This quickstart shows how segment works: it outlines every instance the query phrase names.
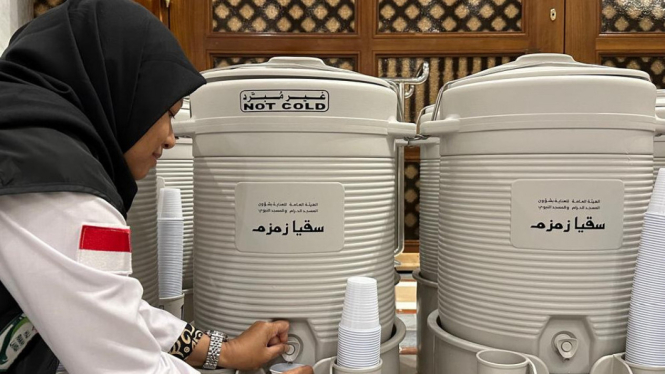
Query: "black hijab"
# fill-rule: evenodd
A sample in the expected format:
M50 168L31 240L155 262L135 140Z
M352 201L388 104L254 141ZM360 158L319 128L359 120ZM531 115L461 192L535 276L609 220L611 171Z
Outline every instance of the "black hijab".
M16 33L0 60L0 195L39 192L69 191L90 193L105 199L125 215L132 203L137 187L123 156L173 104L206 82L187 59L170 31L146 9L130 0L70 0L34 20Z

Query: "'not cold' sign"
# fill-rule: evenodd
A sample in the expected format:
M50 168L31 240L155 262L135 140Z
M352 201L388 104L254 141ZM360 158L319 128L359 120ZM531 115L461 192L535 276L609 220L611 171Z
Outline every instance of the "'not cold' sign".
M240 104L242 112L326 112L329 107L329 93L324 90L247 90L240 93Z

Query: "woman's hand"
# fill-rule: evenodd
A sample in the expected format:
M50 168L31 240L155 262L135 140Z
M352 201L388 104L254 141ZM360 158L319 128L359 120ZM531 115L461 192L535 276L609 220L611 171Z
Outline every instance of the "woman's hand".
M255 323L238 337L223 344L218 365L225 368L244 370L253 370L257 369L286 351L287 347L286 343L288 338L289 324L287 321L264 322L260 321ZM309 371L300 371L301 367L288 372L291 374L313 374Z

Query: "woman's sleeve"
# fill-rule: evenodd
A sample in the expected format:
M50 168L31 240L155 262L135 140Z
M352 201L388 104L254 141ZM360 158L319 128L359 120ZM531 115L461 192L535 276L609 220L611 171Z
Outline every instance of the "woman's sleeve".
M121 215L106 202L91 195L75 193L38 193L0 197L0 279L33 323L42 337L62 363L70 374L89 373L199 373L186 363L166 353L181 333L185 323L145 304L142 299L142 288L137 280L123 275L123 261L91 259L99 252L80 252L83 225L122 228L125 223Z

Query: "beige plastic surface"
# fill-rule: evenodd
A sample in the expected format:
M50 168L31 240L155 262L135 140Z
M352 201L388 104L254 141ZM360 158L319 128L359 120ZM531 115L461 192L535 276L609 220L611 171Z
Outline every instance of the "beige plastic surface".
M170 313L176 317L180 319L184 320L184 312L185 294L176 297L168 298L161 298L159 302L159 308L164 310Z
M127 225L131 227L132 257L132 264L133 272L131 276L139 280L143 288L143 297L151 306L157 306L159 302L158 277L157 224L157 203L156 180L156 172L154 167L144 179L137 181L138 190L127 218Z
M360 369L353 369L342 367L336 364L336 359L333 364L331 369L330 374L381 374L383 364L380 360L378 365L372 367Z
M190 289L184 289L183 292L185 296L184 303L184 313L183 311L184 316L183 320L188 321L193 321L194 319L194 311L193 292L193 288L188 288Z
M491 349L487 349L476 353L478 374L526 374L529 372L535 373L536 371L527 357L521 354L515 352Z
M422 374L478 374L476 354L481 351L494 348L470 342L455 336L449 333L440 327L438 311L434 311L429 316L427 322L428 327L435 337L435 371L431 373L419 373ZM532 373L543 374L550 374L550 371L542 360L534 355L524 354L531 362L534 365L531 367Z
M665 374L665 367L652 367L632 364L625 361L623 352L622 353L606 356L600 359L593 367L590 374Z
M417 343L418 350L417 365L417 372L423 374L435 374L435 341L434 336L428 327L427 320L430 314L437 309L438 303L438 284L423 278L420 269L416 269L413 273L413 277L417 282Z

